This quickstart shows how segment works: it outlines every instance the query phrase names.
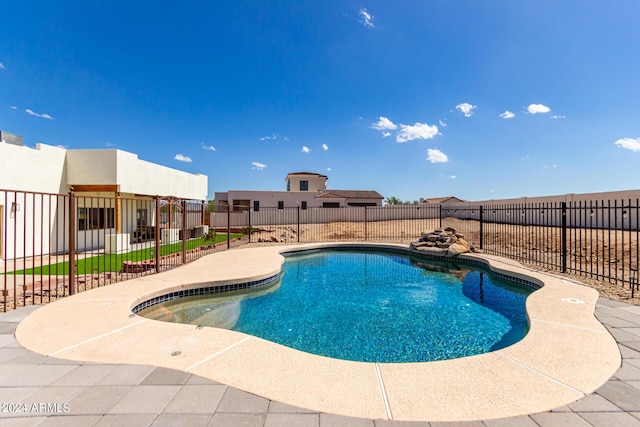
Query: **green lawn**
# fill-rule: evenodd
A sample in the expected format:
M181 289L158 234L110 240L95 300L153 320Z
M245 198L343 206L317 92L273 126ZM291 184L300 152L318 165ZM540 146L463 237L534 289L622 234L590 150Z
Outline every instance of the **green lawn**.
M77 260L76 275L107 272L112 271L120 271L124 261L140 261L152 259L155 248L147 248L126 253L118 254L106 254L89 257ZM15 274L38 275L65 275L69 274L69 261L28 269L24 271L16 271ZM182 252L182 242L178 242L173 244L161 245L161 256ZM204 242L204 237L195 239L187 240L186 245L187 250L193 249L202 246L207 246L213 244L210 242ZM219 232L216 236L215 243L227 242L227 235ZM242 237L245 234L231 234L231 239Z

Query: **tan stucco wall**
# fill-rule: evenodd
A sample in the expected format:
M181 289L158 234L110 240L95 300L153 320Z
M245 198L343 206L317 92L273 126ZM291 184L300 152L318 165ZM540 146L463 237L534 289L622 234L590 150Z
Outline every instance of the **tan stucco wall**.
M532 203L549 203L570 202L599 201L633 199L631 200L640 199L640 190L623 190L621 191L616 191L592 193L584 193L576 194L572 193L560 195L532 197L526 197L506 199L494 199L481 201L467 202L463 204L470 206L478 205L501 204Z
M287 178L290 182L290 192L296 192L300 191L300 181L308 181L308 192L316 192L320 190L326 190L326 177L322 177L311 175L291 175Z
M284 201L284 207L290 208L297 207L299 202L306 201L308 208L322 206L322 201L315 198L317 192L298 192L276 191L256 191L232 190L226 192L228 201L232 206L234 200L250 200L250 206L253 207L253 201L259 201L261 208L278 208L278 201ZM221 195L226 193L216 193L216 198Z

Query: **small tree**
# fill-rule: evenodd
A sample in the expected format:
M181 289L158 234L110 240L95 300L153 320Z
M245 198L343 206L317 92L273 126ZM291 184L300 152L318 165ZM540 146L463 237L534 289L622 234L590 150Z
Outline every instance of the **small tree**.
M388 197L385 199L385 203L389 205L398 205L402 204L402 201L398 198L394 196L390 196L392 197Z
M208 232L203 235L203 241L206 243L215 244L216 242L216 233L214 229L212 228L208 230Z

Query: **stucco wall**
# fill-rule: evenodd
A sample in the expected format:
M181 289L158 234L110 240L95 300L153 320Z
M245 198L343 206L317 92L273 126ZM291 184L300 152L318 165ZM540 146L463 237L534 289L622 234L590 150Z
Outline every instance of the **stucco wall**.
M625 190L618 191L591 193L586 193L576 194L572 193L559 195L532 197L526 197L506 199L495 199L469 202L463 203L468 206L474 206L494 204L536 203L570 202L599 201L630 199L634 200L640 198L640 190Z
M137 194L160 195L169 195L182 198L196 200L206 200L208 188L208 179L206 175L189 173L166 167L138 159L137 155L118 150L118 162L117 177L121 191Z
M0 239L0 256L4 258L18 258L43 253L53 253L68 250L67 232L68 228L68 200L63 196L58 197L41 194L45 193L67 195L70 185L120 185L120 191L126 195L142 194L179 197L196 200L206 200L208 176L180 171L141 160L134 154L118 150L68 150L39 143L35 149L6 143L0 143L0 204L3 214L0 226L3 235ZM113 232L113 229L82 231L77 234L78 249L103 247L106 233ZM148 202L122 202L121 232L132 232L136 227L136 203L148 204ZM78 207L113 203L111 193L91 193L91 198L78 198ZM150 213L151 226L153 221Z
M297 207L299 202L306 201L308 207L315 207L322 206L322 201L315 198L317 192L298 192L276 191L254 191L233 190L226 192L228 203L233 206L233 200L250 200L250 207L253 208L253 202L258 200L261 208L278 208L278 201L284 201L284 207ZM225 194L223 193L216 193L216 198L218 194Z
M27 191L51 193L67 193L65 175L65 149L38 143L35 149L27 147L4 143L0 143L0 189Z
M371 222L404 219L430 219L438 217L439 210L435 206L415 205L415 207L396 207L392 206L362 207L327 208L299 209L299 224L318 224L334 222L361 222L366 221ZM232 212L230 216L231 226L248 226L250 222L252 226L287 225L296 224L298 220L298 208L288 208L283 210L270 208L261 210L257 212L251 211L249 220L249 212ZM217 213L211 213L210 223L212 227L225 227L227 223L227 215L224 211Z
M215 192L215 199L219 208L222 208L223 204L227 202L234 207L234 200L249 200L249 206L253 209L254 201L259 201L260 209L265 208L277 208L279 200L283 202L285 208L295 208L300 205L302 201L307 201L307 208L322 207L324 202L331 203L339 203L339 207L347 207L347 202L356 203L372 203L380 206L380 199L349 199L348 201L343 197L329 198L331 197L316 198L318 192L257 191L231 190L227 192Z
M119 150L92 150L68 150L67 155L67 184L72 185L89 185L104 184L119 185L120 192L134 194L168 196L197 200L205 200L207 196L208 179L206 175L188 173L142 160L135 154Z
M46 254L64 252L68 246L67 238L68 228L66 219L68 206L68 196L36 193L8 191L6 192L0 191L0 204L2 215L0 219L0 246L0 259L9 259L27 257L42 253Z
M326 182L327 178L311 175L292 175L288 178L290 182L289 191L294 192L300 191L300 181L308 181L308 192L316 192L320 190L326 190Z
M479 207L483 206L484 210L483 221L518 224L560 226L562 219L560 209L562 201L567 203L566 223L568 227L605 228L624 230L637 230L639 226L638 204L640 200L640 190L626 190L622 191L592 193L572 194L538 197L528 197L467 202L443 207L442 213L443 217L479 220Z

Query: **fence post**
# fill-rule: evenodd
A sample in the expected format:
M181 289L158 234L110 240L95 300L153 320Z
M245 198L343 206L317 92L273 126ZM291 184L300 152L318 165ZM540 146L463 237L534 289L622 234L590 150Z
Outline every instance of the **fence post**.
M439 221L439 227L441 230L442 226L442 205L440 204L438 205Z
M297 241L299 244L300 240L300 206L298 203L297 210Z
M227 249L230 249L230 236L231 232L230 215L230 206L227 202Z
M249 207L248 211L247 209L248 215L248 240L250 244L251 242L252 229L251 222L251 207Z
M479 239L479 243L480 249L483 249L483 213L484 211L483 206L480 206L479 213L479 235L480 233Z
M567 222L566 218L567 214L566 207L566 202L562 201L561 204L561 223L562 227L561 234L561 272L566 274L567 266L567 239L566 235L567 229Z
M160 261L161 252L160 241L161 243L160 236L160 217L161 213L160 206L160 200L159 196L155 196L155 228L154 233L155 255L155 267L156 273L160 273Z
M367 240L368 226L367 210L367 206L364 206L364 238L365 242Z
M75 273L75 256L76 234L76 226L75 228L76 217L75 213L76 209L76 197L72 186L69 193L69 294L72 295L76 293Z
M182 243L182 264L186 264L186 252L187 230L187 201L183 199L181 203L182 207L182 238L183 236Z
M205 202L203 199L201 202L201 213L200 226L205 225Z

